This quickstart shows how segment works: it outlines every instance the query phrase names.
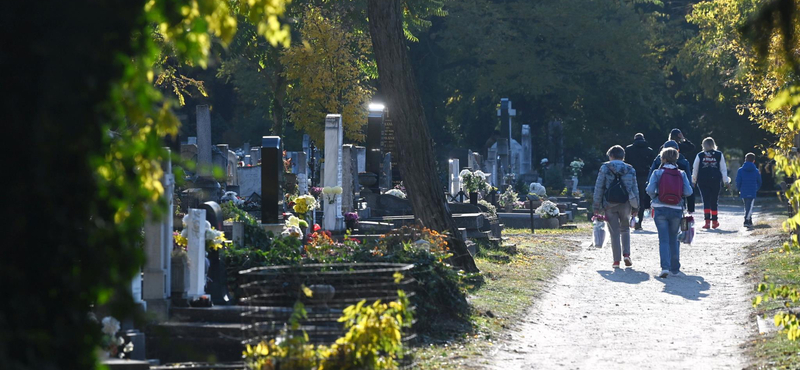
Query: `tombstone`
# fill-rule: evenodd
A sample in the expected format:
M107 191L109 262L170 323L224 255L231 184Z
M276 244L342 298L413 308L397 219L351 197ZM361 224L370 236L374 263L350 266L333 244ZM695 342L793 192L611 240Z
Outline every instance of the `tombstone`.
M228 144L218 144L212 148L212 163L215 168L219 168L225 177L222 181L222 183L227 185L228 165L228 154L229 148Z
M202 177L210 177L212 174L211 170L212 158L211 121L209 107L206 105L198 105L196 108L197 144L197 173Z
M365 172L366 170L366 147L361 146L357 146L355 147L356 153L357 167L357 171L358 173Z
M206 261L205 237L206 231L206 210L202 209L189 209L187 226L188 232L187 238L188 242L188 248L190 277L188 298L193 299L205 295L206 273Z
M380 187L383 189L389 189L393 187L392 180L392 153L388 152L384 156L380 178Z
M521 132L521 145L522 147L520 169L519 174L528 174L532 172L532 143L531 138L530 125L522 125Z
M456 196L461 189L461 184L459 174L460 174L459 159L449 159L449 192L451 196Z
M185 161L192 162L196 163L197 159L197 144L182 144L180 154L182 160Z
M468 159L468 168L473 171L481 170L482 168L482 159L479 153L473 152L470 149Z
M187 144L190 145L197 145L197 138L196 136L194 137L188 137L187 140Z
M300 195L308 194L308 164L306 152L297 152L296 158L297 162L297 174L298 190Z
M449 151L449 158L454 159L458 159L458 162L462 169L468 167L470 162L469 158L470 149L456 148Z
M510 151L511 135L512 117L516 117L516 110L512 108L512 102L507 98L501 98L500 107L497 112L497 115L500 119L501 136L497 143L498 145L498 154L500 162L499 167L505 171L509 171L511 167L511 155Z
M167 300L170 296L171 290L171 256L173 245L173 195L175 183L171 165L171 156L168 149L166 160L164 162L164 174L162 180L166 202L166 206L162 211L162 220L148 219L145 223L144 228L146 260L143 268L144 276L144 283L141 288L142 298L147 301L152 311L156 312L157 316L165 319L168 315L169 304Z
M384 113L381 106L381 110L370 111L368 118L366 144L366 167L365 171L377 175L381 174L382 158L382 149L381 147L382 133L384 121ZM371 190L376 193L380 190L377 182Z
M341 115L337 114L327 114L325 124L325 156L324 187L342 187L342 154L343 128ZM333 203L329 203L329 200L323 199L324 204L323 223L322 228L325 230L335 231L342 230L344 226L344 221L342 213L342 196L336 195Z
M245 142L244 144L243 142L243 153L247 154L250 153L250 144L249 142Z
M227 176L227 185L231 187L239 187L238 174L238 157L235 152L229 150L227 156L227 169L228 167Z
M497 181L498 177L497 174L498 170L497 161L497 148L492 147L487 150L486 167L484 171L489 174L489 181L492 186L497 186L498 182Z
M356 200L355 194L357 187L357 175L356 166L357 164L355 156L356 152L354 146L346 143L342 148L342 186L343 190L342 195L342 212L352 212L356 209L354 205Z
M245 166L251 166L253 165L252 158L250 154L246 155L245 154L243 161Z
M282 222L283 204L284 199L282 190L284 170L283 161L283 150L281 138L277 136L263 136L260 157L262 162L260 167L261 181L261 198L262 224L277 224Z
M227 274L225 268L223 259L218 251L212 251L208 253L209 264L208 269L208 277L207 290L214 305L225 305L229 303L226 298L228 294L227 287ZM223 231L223 213L221 208L217 202L210 201L203 203L202 207L206 212L206 219L213 228Z
M259 161L261 161L262 157L261 147L255 147L250 149L251 165L255 166L258 165Z

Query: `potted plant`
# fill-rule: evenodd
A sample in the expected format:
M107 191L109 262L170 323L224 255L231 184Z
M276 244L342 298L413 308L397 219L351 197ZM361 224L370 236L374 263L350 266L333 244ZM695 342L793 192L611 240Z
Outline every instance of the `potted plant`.
M347 228L351 230L352 230L356 229L358 225L359 217L357 213L353 212L348 212L344 214L345 223Z
M556 204L550 201L544 201L540 207L536 209L535 213L540 216L541 220L541 228L557 229L559 226L558 216L561 214Z
M504 193L500 196L499 205L505 208L505 211L509 213L513 211L515 204L518 200L518 193L515 192L512 186L509 185L506 189Z
M462 184L462 188L469 194L470 203L477 206L478 198L478 192L488 190L488 184L486 181L486 174L479 170L474 172L464 168L459 174L460 180Z

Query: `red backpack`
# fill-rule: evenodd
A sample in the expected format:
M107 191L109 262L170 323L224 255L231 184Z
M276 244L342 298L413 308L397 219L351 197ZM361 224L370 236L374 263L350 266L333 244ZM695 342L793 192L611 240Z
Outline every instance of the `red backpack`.
M662 204L679 205L683 197L683 188L684 184L683 180L683 176L680 170L673 168L664 168L658 185L658 199Z

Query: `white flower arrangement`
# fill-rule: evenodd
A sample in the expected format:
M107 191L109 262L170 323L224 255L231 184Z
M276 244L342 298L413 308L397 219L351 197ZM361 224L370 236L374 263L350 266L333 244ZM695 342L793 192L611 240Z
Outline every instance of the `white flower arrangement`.
M244 199L240 198L236 192L231 191L227 191L221 198L222 203L223 202L229 202L229 201L233 202L235 206L239 207L243 206L244 202L245 202Z
M102 331L103 335L101 348L99 350L103 357L108 357L115 356L120 358L124 358L126 353L133 351L133 343L129 342L125 346L125 338L117 335L120 329L120 322L116 319L110 316L107 316L101 321L102 325Z
M405 199L407 198L406 194L402 191L398 189L391 189L387 191L383 194L390 195L403 199Z
M541 206L536 209L535 213L539 215L544 219L555 218L559 216L560 212L556 204L550 201L544 201Z
M473 172L468 169L464 169L459 173L459 177L463 188L469 193L476 192L484 190L488 190L489 186L486 180L488 176L480 170Z
M292 215L285 221L285 228L296 227L303 229L301 228L307 228L308 226L308 222L299 218L299 217Z
M223 247L223 243L225 239L224 232L216 229L212 227L209 221L205 221L206 230L205 235L205 242L207 249L219 249ZM190 215L186 214L182 220L183 224L183 229L181 232L181 237L188 239L188 234L189 230L188 223Z
M579 176L581 171L585 164L582 160L578 159L570 163L570 167L573 176Z
M303 235L302 231L299 227L295 226L290 226L284 228L281 234L281 236L286 237L294 237L298 239L301 239Z
M341 186L337 186L333 187L324 187L322 191L323 195L328 202L328 204L332 204L335 202L336 196L342 194L343 190Z
M535 182L534 182L529 185L529 194L534 194L538 196L539 198L546 197L546 189L542 184Z
M113 317L109 316L102 319L102 326L103 324L102 332L107 335L114 336L120 329L120 322Z

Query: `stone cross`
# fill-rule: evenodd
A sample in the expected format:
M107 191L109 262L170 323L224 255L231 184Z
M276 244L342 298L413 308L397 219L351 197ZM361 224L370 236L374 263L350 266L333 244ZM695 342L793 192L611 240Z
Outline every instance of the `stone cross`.
M262 136L261 158L262 162L261 167L261 180L262 224L277 224L283 222L283 183L284 181L283 150L281 138L277 136Z
M341 114L327 114L325 122L325 136L324 187L342 187L342 155L343 127ZM332 204L323 196L322 200L324 209L322 229L334 231L342 230L344 226L344 221L342 213L342 199L341 195L336 195Z
M206 211L203 209L189 209L189 215L186 227L188 228L188 249L190 276L190 280L188 297L191 299L205 295L206 275L206 250L205 245L206 223Z
M164 175L161 180L166 200L165 208L161 210L161 219L157 220L149 217L144 226L145 246L146 258L144 268L144 283L141 289L142 297L146 300L164 300L170 297L171 289L171 256L173 244L173 193L175 182L172 172L169 148L167 158L164 162Z
M196 108L197 144L197 173L203 177L208 177L212 175L212 155L211 120L209 108L207 105L198 105Z
M520 174L527 174L532 172L532 143L531 138L530 125L522 125L521 132L522 157L521 160Z
M510 156L511 134L512 117L516 116L516 110L512 108L512 102L507 98L501 98L500 107L497 112L497 115L500 119L501 136L497 143L498 155L500 158L500 167L507 170L510 169L510 164L511 160Z
M449 159L449 191L450 195L454 197L458 194L461 189L461 184L459 175L460 171L460 166L459 159Z

